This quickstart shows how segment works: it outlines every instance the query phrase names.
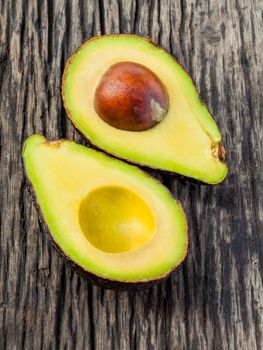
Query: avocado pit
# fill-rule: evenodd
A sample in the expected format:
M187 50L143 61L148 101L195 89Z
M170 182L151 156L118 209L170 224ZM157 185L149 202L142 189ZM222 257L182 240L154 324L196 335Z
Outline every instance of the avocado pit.
M169 104L169 100L167 91L165 87L158 77L151 70L140 64L131 62L120 62L111 66L102 77L95 91L94 106L100 118L110 125L118 129L133 131L142 131L151 128L161 121L165 116L168 110Z

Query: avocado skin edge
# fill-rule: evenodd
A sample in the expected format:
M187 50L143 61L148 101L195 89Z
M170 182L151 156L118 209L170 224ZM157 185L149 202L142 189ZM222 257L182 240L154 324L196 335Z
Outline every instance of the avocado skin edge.
M150 173L165 176L170 176L174 179L180 182L203 186L207 187L214 186L218 186L225 182L227 175L223 180L218 183L210 184L212 183L207 183L201 180L190 177L174 172L167 170L165 170L158 168L151 167L143 164L136 163L108 152L102 149L97 146L89 139L78 129L70 118L68 118L75 129L77 133L85 143L80 145L85 147L89 147L94 150L106 154L109 158L116 159L139 169L146 174L151 177L156 181L160 183L167 188L167 186ZM180 200L176 199L177 203L180 204Z
M154 285L158 284L166 280L181 264L185 259L187 255L188 245L189 241L188 236L188 225L186 217L183 210L184 217L186 241L183 254L181 258L176 265L171 268L168 272L159 277L155 279L143 282L139 281L135 282L129 282L107 279L96 275L86 270L76 263L65 254L53 238L51 234L47 224L45 220L38 202L36 196L34 189L29 178L28 178L24 163L22 161L24 172L26 176L26 186L36 209L38 213L38 217L40 222L43 227L49 242L56 250L60 257L62 257L67 266L68 266L81 277L88 282L97 286L112 290L119 291L137 291L149 288ZM181 206L180 202L176 200L177 204ZM155 181L159 182L156 178ZM148 173L147 175L151 177Z

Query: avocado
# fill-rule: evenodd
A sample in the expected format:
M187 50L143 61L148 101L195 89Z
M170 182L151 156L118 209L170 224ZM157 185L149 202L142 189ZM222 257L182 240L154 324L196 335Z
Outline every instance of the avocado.
M165 187L141 170L120 160L115 159L95 150L77 144L72 141L60 140L49 142L42 136L37 134L31 136L25 141L23 149L23 157L26 174L33 188L37 202L48 228L53 241L63 255L84 275L93 282L112 288L140 287L149 285L164 278L180 264L186 256L188 240L187 231L187 224L184 212Z
M201 100L191 79L185 71L175 60L172 56L148 40L134 35L107 35L93 38L85 43L69 58L64 71L62 82L62 96L67 114L76 128L96 146L117 157L152 168L159 169L184 175L209 184L215 184L221 182L227 174L227 168L224 162L225 156L225 151L221 141L221 135L216 124L207 108Z

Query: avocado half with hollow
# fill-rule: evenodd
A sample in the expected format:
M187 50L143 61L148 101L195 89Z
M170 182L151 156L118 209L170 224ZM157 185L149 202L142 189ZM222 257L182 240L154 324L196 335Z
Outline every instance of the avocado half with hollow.
M37 201L54 242L63 254L79 268L92 281L109 287L146 286L165 277L181 263L186 256L188 239L187 232L187 225L184 213L181 207L174 199L164 186L139 169L133 166L89 148L77 144L72 141L61 140L49 142L41 135L33 135L24 142L23 157L26 174L33 187Z
M227 168L224 162L225 154L224 148L221 143L221 136L217 126L207 108L201 100L191 79L185 71L175 60L172 56L146 39L132 35L107 35L93 38L82 45L68 61L63 76L63 83L62 94L65 108L69 117L75 126L96 146L120 158L153 168L160 169L185 175L207 183L214 184L221 182L227 174Z

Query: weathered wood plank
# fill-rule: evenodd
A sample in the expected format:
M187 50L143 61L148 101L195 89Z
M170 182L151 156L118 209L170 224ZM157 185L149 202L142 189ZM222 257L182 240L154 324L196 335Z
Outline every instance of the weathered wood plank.
M138 0L134 1L86 0L28 1L2 0L0 4L0 58L1 172L0 176L1 202L0 271L0 349L216 349L238 349L259 350L263 348L262 322L263 304L262 272L263 253L262 242L263 212L261 195L263 182L262 167L263 130L261 110L262 98L262 9L259 2L251 0L236 0L206 1ZM219 124L228 152L229 175L224 183L214 187L197 185L155 172L150 172L163 181L180 201L188 214L190 246L187 260L171 278L159 286L138 293L114 292L91 286L66 267L48 243L27 189L20 156L23 139L36 131L50 138L64 137L88 144L74 129L67 119L61 103L61 76L66 59L82 42L92 36L107 33L135 33L150 37L174 55L190 73L200 92Z

